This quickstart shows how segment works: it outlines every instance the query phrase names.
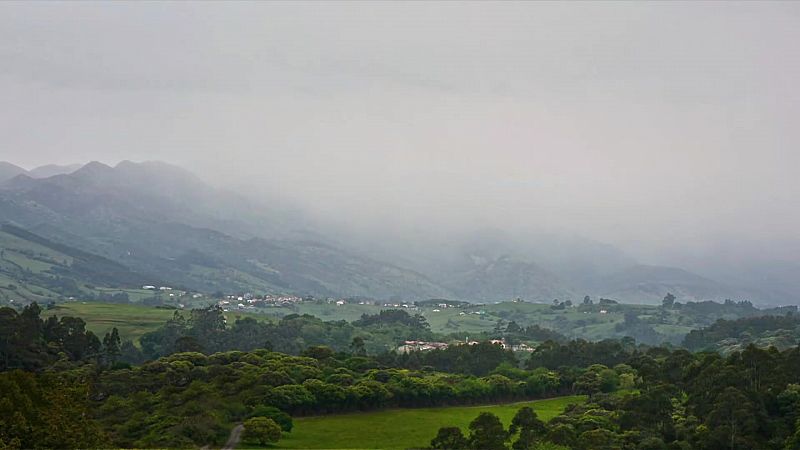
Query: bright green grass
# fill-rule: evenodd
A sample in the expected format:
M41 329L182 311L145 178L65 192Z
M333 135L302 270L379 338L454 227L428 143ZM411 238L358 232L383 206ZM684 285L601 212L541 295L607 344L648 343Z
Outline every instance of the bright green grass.
M42 315L46 317L52 315L81 317L87 324L87 328L101 337L115 326L118 330L122 340L132 340L138 344L138 339L144 334L157 329L173 316L175 310L157 308L146 306L92 302L68 302L61 303L54 309L44 310ZM265 315L245 314L237 312L229 312L225 314L228 323L233 323L238 317L253 317L259 320L269 320ZM189 311L183 310L184 317L188 317Z
M55 309L44 310L42 315L47 317L51 315L81 317L87 324L87 328L102 338L106 332L110 332L113 327L117 328L122 340L132 340L137 343L139 338L145 333L157 329L173 316L174 310L162 309L133 305L84 302L59 303Z
M398 409L373 412L298 418L294 419L294 427L291 433L286 433L275 448L301 449L401 449L426 447L441 426L458 426L466 431L469 423L481 412L490 412L498 416L507 428L515 413L523 406L532 406L542 420L549 420L562 412L567 405L584 402L586 396L568 396L558 398L511 404L484 406Z

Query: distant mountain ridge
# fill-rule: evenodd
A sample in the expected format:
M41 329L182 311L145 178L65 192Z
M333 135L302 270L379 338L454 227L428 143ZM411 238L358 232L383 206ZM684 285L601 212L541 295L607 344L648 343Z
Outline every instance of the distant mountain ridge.
M0 185L9 181L18 176L23 175L33 178L47 178L55 175L71 173L82 167L80 164L60 165L50 164L34 168L29 171L23 168L8 162L0 161Z
M763 300L779 300L772 298L774 294L766 292L758 292L754 290L733 287L698 275L679 268L659 266L641 265L636 265L621 271L607 276L595 281L596 290L603 296L616 299L627 303L634 301L644 303L657 303L662 300L666 292L672 293L681 301L699 301L711 299L719 300L728 299L746 299L759 298Z
M71 173L36 180L22 173L5 183L0 191L0 222L8 222L57 242L68 242L72 246L120 263L140 273L206 292L220 290L228 292L272 291L323 296L371 296L379 298L425 298L429 296L451 296L451 292L418 273L360 256L319 242L281 237L269 239L247 232L253 225L237 223L234 217L258 218L247 209L255 206L235 195L219 192L184 170L162 163L139 163L123 162L113 167L95 161Z
M731 286L678 268L640 265L609 246L578 239L542 238L539 246L522 245L512 237L497 231L483 232L429 252L423 240L414 251L400 244L370 251L371 245L348 245L348 239L334 239L300 212L273 207L212 187L187 170L165 163L123 161L113 167L96 161L82 166L46 166L29 171L9 163L0 163L0 223L6 222L57 243L62 243L122 265L143 276L206 292L280 292L320 296L360 296L384 299L407 299L448 298L475 301L499 301L515 298L540 302L602 296L633 303L657 303L670 291L681 301L740 299L786 304L797 300L780 293Z

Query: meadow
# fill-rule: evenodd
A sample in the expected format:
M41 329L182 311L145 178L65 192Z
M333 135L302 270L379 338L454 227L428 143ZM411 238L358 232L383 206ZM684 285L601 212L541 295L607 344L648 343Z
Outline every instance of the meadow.
M295 418L292 433L284 433L282 438L273 448L298 449L364 449L369 448L392 449L422 448L427 446L440 427L449 426L459 426L466 432L469 424L480 412L490 412L498 416L506 427L519 409L524 406L531 406L542 420L549 420L562 412L567 405L585 402L586 396L566 396L556 398L526 402L499 405L401 409L396 409L373 412ZM251 447L243 444L240 448Z
M54 315L61 316L73 316L82 318L87 323L87 328L101 338L115 326L118 330L122 340L131 340L136 344L142 335L158 328L171 318L176 310L158 308L140 305L91 302L66 302L57 304L54 309L45 309L42 313L43 318ZM241 317L253 317L259 320L271 320L267 316L260 314L251 314L236 312L228 312L224 314L229 324ZM189 311L182 311L185 317L188 317Z

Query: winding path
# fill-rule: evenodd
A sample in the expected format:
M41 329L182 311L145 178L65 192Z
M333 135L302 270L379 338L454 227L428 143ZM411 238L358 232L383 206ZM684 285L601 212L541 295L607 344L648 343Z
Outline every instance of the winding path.
M222 450L234 450L239 443L241 438L241 434L244 428L243 424L238 424L232 429L229 437Z

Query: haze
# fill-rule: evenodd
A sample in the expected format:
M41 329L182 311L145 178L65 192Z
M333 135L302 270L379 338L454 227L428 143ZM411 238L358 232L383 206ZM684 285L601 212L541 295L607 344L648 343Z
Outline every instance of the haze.
M800 6L796 3L388 3L5 3L0 4L0 158L28 168L50 163L157 159L186 167L217 185L304 208L313 216L365 235L407 238L425 233L436 238L490 227L521 235L536 231L582 236L615 245L644 262L702 267L714 260L797 260L798 196L800 80Z

